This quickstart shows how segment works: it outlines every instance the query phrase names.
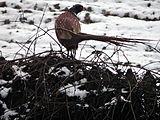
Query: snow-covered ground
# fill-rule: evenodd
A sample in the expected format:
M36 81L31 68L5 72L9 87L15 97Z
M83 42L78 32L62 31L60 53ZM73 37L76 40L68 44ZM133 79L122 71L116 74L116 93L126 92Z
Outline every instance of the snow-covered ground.
M0 0L0 2L6 2L6 7L0 7L0 49L4 57L8 59L12 59L16 57L24 57L28 52L30 53L34 52L39 53L51 49L51 45L54 50L58 50L60 49L55 40L57 40L54 30L54 25L55 19L66 7L70 7L75 4L79 3L85 6L86 8L91 7L91 11L84 11L78 15L78 16L82 22L86 13L89 13L91 20L95 23L87 24L81 23L82 28L82 32L100 35L114 36L132 38L138 38L155 40L148 43L154 48L160 51L160 44L159 46L160 36L160 0L67 0L26 0ZM160 70L160 53L151 49L151 48L141 44L136 45L130 48L120 48L113 45L109 45L105 43L94 41L89 41L80 43L76 58L81 60L91 54L95 50L103 50L109 57L113 54L115 50L120 49L120 51L116 54L112 56L112 60L121 62L125 62L129 61L136 64L145 65L149 63L154 62L146 66L146 68ZM20 22L18 22L20 19L30 23L31 24ZM44 30L49 30L48 34L44 34ZM40 26L41 29L38 29L37 26ZM49 37L50 34L53 38ZM35 25L32 24L33 21ZM122 17L127 16L129 17Z
M151 46L157 50L157 52L150 47L141 44L137 44L133 47L127 48L123 48L117 47L113 45L109 45L105 43L94 41L81 42L77 51L77 59L84 59L88 56L95 50L102 50L106 55L102 55L102 59L108 58L108 56L112 56L112 60L115 62L127 62L129 61L137 65L139 64L143 66L143 65L148 69L156 69L156 71L160 71L160 28L160 0L67 0L23 0L0 0L0 50L2 55L7 59L13 59L21 57L25 57L26 54L30 55L34 53L38 53L46 51L51 49L58 50L60 49L59 45L55 42L57 39L54 30L54 23L56 18L66 7L70 7L78 2L88 8L90 7L90 11L84 11L77 16L80 18L82 28L82 32L100 35L114 36L132 38L138 38L155 40L148 43ZM78 96L82 99L86 97L87 91L83 90L81 92L78 88L79 84L75 82L76 87L69 84L59 89L61 93L65 92L64 89L68 88L66 92L68 96ZM8 83L12 83L14 81L6 81L0 78L0 83L1 87L0 94L1 98L6 98L13 89L4 87L2 86ZM2 119L8 120L10 115L11 116L18 114L15 110L11 110L8 108L6 103L0 100L0 103L5 110L5 114L0 117ZM14 71L16 71L16 75L21 76L29 76L29 74L21 71L23 70L17 66L13 66ZM83 23L84 17L88 12L93 23L89 24ZM65 66L56 73L58 76L58 72L64 71L65 76L72 74ZM84 83L87 81L86 78L80 79L80 83ZM112 98L112 101L108 104L112 104L116 102L116 98ZM104 88L104 91L111 90L113 89ZM119 49L119 51L114 54L112 53ZM126 101L125 100L122 95L122 100ZM45 35L44 31L48 31ZM107 62L110 62L109 58ZM85 106L89 106L86 103ZM40 29L37 28L38 25ZM52 69L49 70L52 72ZM156 84L159 86L159 83Z

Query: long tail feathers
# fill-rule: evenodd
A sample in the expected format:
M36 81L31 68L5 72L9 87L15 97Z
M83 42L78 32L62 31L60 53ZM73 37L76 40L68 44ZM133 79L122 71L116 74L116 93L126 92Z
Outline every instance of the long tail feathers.
M95 40L103 42L111 43L116 45L119 46L127 46L131 44L129 43L139 43L146 44L146 43L151 41L155 41L156 40L142 39L126 38L124 38L120 37L122 38L110 36L102 36L89 34L83 33L77 33L77 34L69 30L62 28L58 28L56 29L65 30L67 32L68 32L72 34L73 38L74 39L76 40L75 43L72 44L76 44L86 40Z
M154 41L155 40L141 39L125 38L121 38L109 36L102 36L89 34L83 33L79 33L74 35L82 39L79 40L81 41L79 42L86 40L95 40L103 42L108 42L119 46L128 45L130 43L140 43L145 44L145 43L150 41Z

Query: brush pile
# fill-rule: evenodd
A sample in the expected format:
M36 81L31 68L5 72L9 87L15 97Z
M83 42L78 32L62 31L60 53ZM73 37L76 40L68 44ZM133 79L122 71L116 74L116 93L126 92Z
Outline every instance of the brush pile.
M93 62L74 60L65 57L65 55L59 52L51 51L44 55L39 54L25 58L8 61L1 57L0 62L0 120L34 120L90 120L144 120L148 119L157 120L160 118L160 107L159 109L160 101L160 89L159 82L160 84L160 79L152 75L151 71L147 71L142 75L138 75L137 73L133 72L131 68L125 71L117 70L119 71L111 71L108 65L104 62Z

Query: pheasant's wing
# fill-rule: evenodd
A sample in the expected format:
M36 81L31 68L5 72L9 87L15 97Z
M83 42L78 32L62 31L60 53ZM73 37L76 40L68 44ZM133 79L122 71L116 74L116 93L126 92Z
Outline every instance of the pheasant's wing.
M78 33L82 30L81 29L79 22L79 18L78 20L77 16L70 12L66 11L66 12L61 14L56 20L55 24L55 28L57 36L59 36L59 39L71 39L72 37L72 32L74 33Z

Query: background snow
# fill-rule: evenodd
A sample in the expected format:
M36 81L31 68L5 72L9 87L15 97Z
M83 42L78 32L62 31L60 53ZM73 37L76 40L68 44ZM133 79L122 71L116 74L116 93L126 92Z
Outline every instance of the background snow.
M158 42L160 39L160 33L159 35L160 27L160 21L151 21L139 20L144 18L155 19L160 19L160 0L149 1L151 0L88 0L60 0L62 1L54 0L24 0L21 4L20 0L2 0L7 2L7 7L0 7L1 12L6 10L8 12L0 15L0 29L4 32L0 32L0 49L4 57L8 59L12 59L16 57L25 57L27 50L31 43L29 42L34 40L36 38L37 28L36 26L18 22L12 22L9 24L4 24L3 20L9 19L10 21L14 21L18 20L23 17L27 18L27 21L33 20L36 25L39 25L43 15L43 19L40 27L45 30L50 29L54 29L54 22L56 17L63 12L59 11L78 3L79 3L87 7L92 7L92 12L84 11L78 15L78 16L82 22L86 13L90 13L91 20L95 21L95 23L87 24L81 23L82 28L82 32L91 33L93 34L113 36L135 38L139 38L157 40L149 43L151 46L155 47L159 50L160 48ZM145 65L151 62L154 62L154 64L150 64L145 67L148 69L155 69L159 70L160 66L159 62L160 54L154 51L151 51L149 47L139 44L134 47L130 48L121 48L125 53L119 52L119 55L115 55L111 58L116 62L118 61L123 62L127 62L126 58L123 55L124 53L129 61L138 64ZM80 43L77 55L77 59L82 59L89 55L94 51L93 46L97 50L102 50L105 46L107 50L103 50L108 56L111 56L117 47L100 42L94 41L88 41ZM50 45L51 43L54 50L59 50L59 47L51 37L46 34L38 38L36 42L35 51L36 53L43 52L46 50L50 50ZM104 16L102 13L102 9L110 12L111 16ZM53 38L57 40L54 30L48 32ZM54 9L54 5L59 3L60 9ZM23 13L24 10L31 10L33 13ZM38 34L39 36L45 33L39 29ZM17 5L21 6L21 9L17 9L13 8ZM122 17L125 13L129 13L129 17ZM138 19L132 18L136 15L140 18ZM32 45L30 50L34 51L34 46ZM49 9L55 10L51 12ZM45 21L50 20L49 23ZM23 44L26 46L22 48ZM33 8L37 5L36 9ZM45 7L46 9L44 14ZM29 43L27 44L25 42Z
M160 20L154 21L146 21L141 19L147 18L152 19L160 19L160 0L59 0L23 0L23 4L18 0L0 0L0 2L6 1L8 7L0 7L0 50L3 56L8 59L12 59L20 57L25 57L27 50L31 43L36 37L37 27L26 23L14 22L18 20L23 17L27 18L27 22L33 20L36 25L39 25L42 18L44 9L46 8L45 14L40 27L45 30L49 29L53 29L47 33L57 40L54 30L54 24L55 18L61 13L64 8L69 7L77 3L80 3L86 7L92 7L92 12L84 11L78 15L78 16L82 22L86 13L90 13L90 18L95 22L91 24L85 24L81 22L82 32L90 33L92 34L114 36L134 38L139 38L157 40L149 43L151 46L156 47L159 51L160 49L159 43L160 39ZM146 46L138 44L131 48L120 48L124 51L116 53L118 54L113 55L112 60L116 62L125 62L129 61L135 64L146 65L145 67L148 69L155 69L160 71L160 53L154 51L150 48ZM77 57L77 59L82 59L91 54L95 50L103 50L110 57L116 49L120 49L112 45L105 43L94 41L89 41L85 42L82 42L79 46ZM70 84L68 84L62 87L59 91L65 93L69 96L77 96L82 99L86 97L87 91L79 89L79 84L87 82L86 78L80 79L80 83L75 83L76 87ZM36 45L36 53L43 52L46 50L50 50L50 45L51 43L54 50L59 50L59 47L51 37L46 34L38 38ZM0 85L2 86L0 90L0 96L3 98L7 97L12 88L2 87L8 83L12 83L12 81L6 81L0 78ZM9 119L9 116L15 115L18 113L16 111L8 109L6 104L1 101L0 102L5 110L5 114L0 117L0 119ZM17 66L13 67L18 77L19 76L28 76L28 73L22 72L22 69ZM63 76L71 75L72 74L66 67L62 67L58 72L64 72ZM109 11L111 15L105 17L102 13L102 9L103 10ZM112 104L116 104L117 100L118 99L114 98L108 103L106 105ZM114 91L114 88L106 88L104 87L103 91ZM54 5L58 3L60 4L60 9L54 9ZM9 24L4 24L4 20L8 19L12 22ZM31 10L33 13L23 13L24 10ZM38 35L45 34L39 28ZM17 9L13 8L17 5L22 7L21 9ZM129 13L129 17L123 17L125 13ZM136 14L140 19L133 19ZM33 52L34 47L32 44L31 49ZM50 12L49 8L56 11ZM37 9L34 8L37 3ZM7 13L3 13L6 9ZM53 68L48 72L52 72ZM45 21L50 20L50 23ZM103 59L107 56L102 56ZM123 54L125 54L127 58L126 60L125 56ZM160 85L158 82L156 86ZM123 93L127 91L122 90ZM150 7L147 6L151 3ZM22 48L23 44L25 46ZM106 47L106 49L102 48Z

